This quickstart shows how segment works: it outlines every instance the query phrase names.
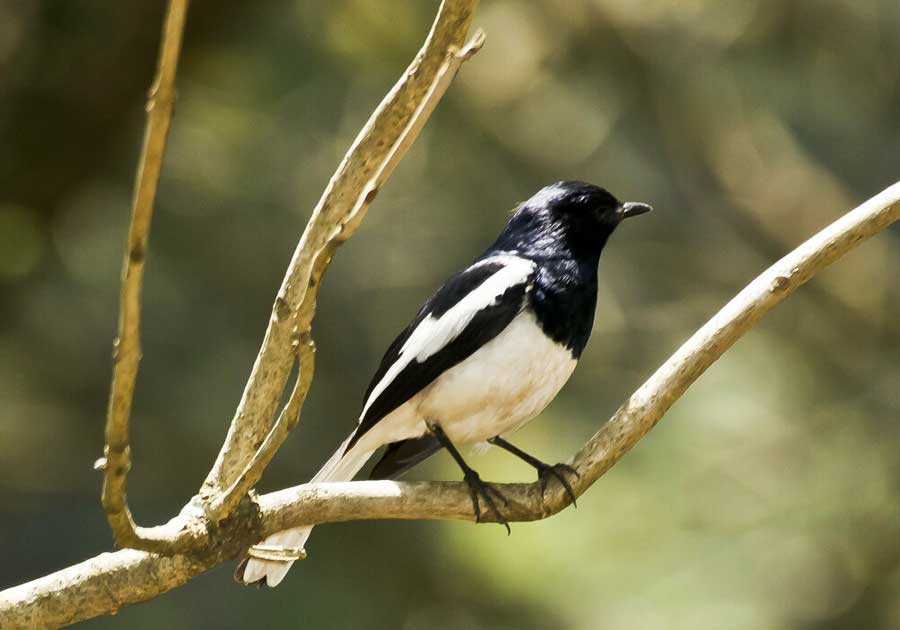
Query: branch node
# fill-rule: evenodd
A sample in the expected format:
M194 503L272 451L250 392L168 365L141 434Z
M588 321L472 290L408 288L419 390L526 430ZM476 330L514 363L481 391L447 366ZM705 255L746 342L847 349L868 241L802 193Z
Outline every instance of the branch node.
M315 312L318 288L338 246L354 234L368 208L407 151L451 83L462 62L477 51L485 39L481 30L467 43L465 39L474 11L475 0L445 0L440 6L434 25L419 53L364 126L338 168L312 214L285 275L262 346L220 453L203 486L199 494L211 497L206 514L214 522L224 518L237 507L240 497L256 484L269 462L298 420L312 380L315 348L310 331ZM288 401L279 414L277 409L293 367L299 359L299 372Z
M145 257L145 249L142 243L135 243L130 249L129 255L130 261L134 264L139 264L143 262Z
M482 28L478 28L470 40L460 49L452 46L450 52L457 57L464 61L468 60L482 48L486 39L486 35Z
M280 295L276 297L274 308L275 320L281 322L290 318L291 314L291 309L284 298Z
M788 277L781 275L777 275L773 280L770 287L770 292L774 293L784 291L789 287L790 281Z

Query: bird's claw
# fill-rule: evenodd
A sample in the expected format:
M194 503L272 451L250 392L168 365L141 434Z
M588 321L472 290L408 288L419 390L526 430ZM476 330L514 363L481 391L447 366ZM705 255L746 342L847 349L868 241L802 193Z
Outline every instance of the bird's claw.
M578 479L580 475L575 468L567 464L558 463L554 465L545 465L538 468L538 477L541 484L542 498L545 493L548 481L550 477L555 478L564 488L571 501L572 505L577 508L576 496L572 487L564 473L572 474Z
M479 475L474 471L469 471L465 473L465 480L469 487L476 523L482 523L481 515L482 516L479 498L480 496L496 517L497 522L506 528L508 535L512 532L507 520L500 511L494 499L494 497L503 502L504 505L508 505L508 499L498 490L490 484L482 481Z

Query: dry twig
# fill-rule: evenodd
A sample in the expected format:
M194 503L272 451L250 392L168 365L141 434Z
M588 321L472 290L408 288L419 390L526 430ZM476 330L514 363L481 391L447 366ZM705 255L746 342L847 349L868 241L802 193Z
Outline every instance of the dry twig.
M154 551L171 550L170 537L156 538L157 529L151 531L136 526L128 506L126 493L127 475L131 467L129 431L130 415L141 352L140 343L140 313L143 270L154 203L175 97L175 78L189 0L170 0L162 36L157 75L147 101L148 117L136 180L126 252L123 264L118 335L114 345L114 368L106 423L104 456L96 462L95 467L104 473L102 503L117 545Z

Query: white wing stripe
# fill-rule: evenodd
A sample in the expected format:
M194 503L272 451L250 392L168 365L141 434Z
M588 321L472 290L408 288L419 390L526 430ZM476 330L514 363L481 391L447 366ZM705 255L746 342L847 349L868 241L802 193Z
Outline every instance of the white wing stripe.
M414 360L421 363L437 353L459 336L466 327L478 313L486 308L496 304L498 299L510 288L526 282L533 270L534 264L527 260L511 256L493 257L482 263L503 261L505 265L454 306L437 318L428 315L412 333L402 347L398 357L372 391L360 416L360 422L371 405L406 367Z

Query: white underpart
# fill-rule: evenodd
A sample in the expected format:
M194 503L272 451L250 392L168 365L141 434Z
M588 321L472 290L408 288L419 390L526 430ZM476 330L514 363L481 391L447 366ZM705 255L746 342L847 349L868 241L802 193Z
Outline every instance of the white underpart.
M447 311L437 318L430 316L423 319L404 344L397 359L373 389L360 416L360 422L371 405L412 361L423 362L457 338L479 312L497 303L498 299L511 287L527 282L534 268L534 263L524 259L512 256L499 256L482 261L480 264L502 261L505 265L486 280L476 289Z
M390 442L421 436L428 430L427 422L438 423L454 444L478 443L514 431L540 413L555 397L572 374L576 363L569 350L546 336L540 328L533 313L525 309L500 334L462 362L440 375L434 382L380 421L359 440L372 450Z

